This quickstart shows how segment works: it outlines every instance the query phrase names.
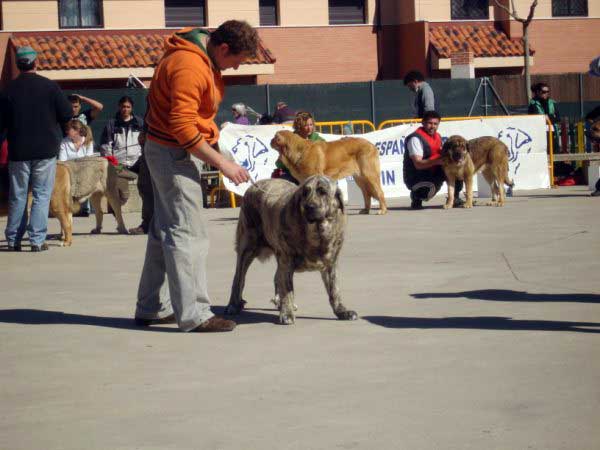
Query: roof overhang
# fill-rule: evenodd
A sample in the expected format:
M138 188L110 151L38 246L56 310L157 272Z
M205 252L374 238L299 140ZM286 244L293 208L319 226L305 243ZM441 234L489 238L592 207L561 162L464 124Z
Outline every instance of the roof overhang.
M507 57L474 57L474 65L475 69L498 68L513 68L524 67L524 56L511 56ZM434 70L451 70L451 58L440 58L432 51L431 60L431 65ZM532 66L534 63L534 57L530 56L529 61Z
M154 67L133 67L131 68L90 69L54 70L38 70L37 73L52 80L58 81L67 80L94 79L111 79L128 78L131 74L142 79L147 79L152 78L154 71ZM229 69L222 72L222 76L242 76L269 75L275 73L274 64L253 64L249 65L241 65L237 70Z

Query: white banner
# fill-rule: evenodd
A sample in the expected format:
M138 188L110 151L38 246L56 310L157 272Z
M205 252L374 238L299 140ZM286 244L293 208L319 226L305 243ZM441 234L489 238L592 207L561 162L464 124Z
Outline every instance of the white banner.
M546 123L543 115L536 116L513 116L442 122L438 130L443 140L452 135L457 134L469 139L484 136L496 136L507 145L509 150L509 175L515 182L515 189L528 189L549 188L548 161L546 151ZM279 154L270 147L270 141L278 130L290 128L282 125L248 126L229 124L221 132L219 143L220 150L229 153L239 164L247 169L254 181L270 177ZM409 195L402 178L403 155L405 150L405 138L418 128L419 124L406 124L355 136L367 139L378 148L380 156L382 185L386 198L395 198ZM362 197L351 178L347 178L347 188L342 179L340 185L345 195L350 197L350 203L362 203ZM250 183L236 186L225 178L225 187L239 195L243 195ZM320 134L327 141L340 139L340 135ZM477 179L473 188L477 191Z

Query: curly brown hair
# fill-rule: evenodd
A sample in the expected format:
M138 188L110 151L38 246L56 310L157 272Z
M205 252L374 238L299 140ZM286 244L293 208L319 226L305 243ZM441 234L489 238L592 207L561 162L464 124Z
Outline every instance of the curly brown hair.
M257 31L251 25L244 21L230 20L222 24L210 34L210 40L213 44L218 45L224 43L228 44L231 53L238 55L241 53L246 53L252 57L256 55L259 43L259 37Z
M295 133L298 134L298 131L302 129L306 124L309 119L313 120L314 123L314 118L310 112L304 111L299 111L296 115L295 119L293 123L293 128Z

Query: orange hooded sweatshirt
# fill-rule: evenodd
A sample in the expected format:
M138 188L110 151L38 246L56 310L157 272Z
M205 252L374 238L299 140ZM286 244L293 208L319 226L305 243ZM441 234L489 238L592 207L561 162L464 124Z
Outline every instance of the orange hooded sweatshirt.
M214 120L224 93L224 85L220 71L213 63L205 51L202 41L208 34L205 30L186 28L175 33L165 41L165 53L156 67L148 96L148 111L145 119L148 129L148 138L164 145L181 147L189 151L199 147L204 138L212 145L218 141L219 131Z

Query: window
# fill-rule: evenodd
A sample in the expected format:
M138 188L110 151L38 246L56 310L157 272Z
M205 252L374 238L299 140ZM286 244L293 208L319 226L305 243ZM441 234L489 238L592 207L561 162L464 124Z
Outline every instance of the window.
M278 25L277 14L277 0L259 0L259 4L260 26L271 26Z
M451 5L451 20L480 20L489 18L489 0L452 0Z
M101 0L59 0L59 14L60 28L99 28L103 26L102 8L102 4Z
M205 25L205 0L165 0L165 17L166 27L179 27L179 28L191 26L196 27Z
M556 17L567 16L588 16L588 4L587 0L552 0L552 15Z
M365 0L329 0L329 24L333 25L346 24L361 24L365 23Z

